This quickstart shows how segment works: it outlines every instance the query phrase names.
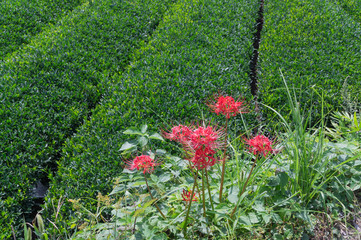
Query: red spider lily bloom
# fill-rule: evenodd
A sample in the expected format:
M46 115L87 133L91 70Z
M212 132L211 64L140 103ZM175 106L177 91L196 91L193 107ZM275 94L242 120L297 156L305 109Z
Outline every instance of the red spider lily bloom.
M218 116L220 113L224 115L229 119L231 116L235 116L239 113L246 113L248 112L247 105L242 101L235 101L233 97L229 96L217 96L219 97L215 97L215 101L212 103L207 103L207 104Z
M219 148L222 143L220 140L221 136L222 138L224 134L221 130L216 130L210 126L206 127L199 127L193 131L193 132L190 136L190 143L192 148L196 150L200 148L206 148L215 149Z
M177 126L173 127L169 133L164 131L161 133L164 137L173 141L176 141L184 145L185 148L192 150L196 150L201 147L205 147L213 149L220 148L225 143L221 140L224 136L223 129L216 129L210 126L206 127L199 127L197 128L193 126L190 127L182 125Z
M163 131L163 136L168 139L182 143L184 145L185 145L189 142L190 138L191 133L192 135L192 130L188 127L183 125L179 125L172 128L170 133Z
M187 202L191 201L191 197L192 197L192 201L198 201L198 199L196 195L196 193L193 193L192 195L192 191L190 191L183 189L183 191L182 195L183 201L187 201Z
M147 173L145 172L151 173L154 171L154 167L160 164L156 162L156 161L149 156L147 155L140 155L142 156L138 156L132 161L128 162L128 165L131 171L132 170L136 169L139 170L143 169L143 174Z
M217 162L216 158L214 157L215 151L209 148L200 148L195 151L194 155L190 160L193 164L193 166L197 168L199 170L211 167Z
M246 142L249 146L248 150L255 155L262 154L265 158L268 154L272 153L275 153L276 151L272 147L273 142L268 138L262 135L257 135L257 136L251 139L247 140L248 139L245 140Z
M215 150L223 147L224 143L224 133L223 129L217 129L213 127L209 126L202 127L202 126L197 127L193 126L189 127L181 125L173 127L169 133L163 131L163 136L168 139L179 142L182 144L187 153L191 155L190 160L196 168L201 169L207 168L213 166L217 162L214 156L216 152Z

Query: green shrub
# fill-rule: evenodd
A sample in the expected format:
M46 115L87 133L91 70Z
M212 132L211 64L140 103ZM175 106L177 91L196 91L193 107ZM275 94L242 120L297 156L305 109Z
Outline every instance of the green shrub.
M325 103L325 114L330 110L336 110L342 107L343 100L340 93L344 82L347 79L349 89L351 93L361 99L360 89L361 85L361 47L359 43L361 35L361 25L357 23L340 7L332 1L311 1L278 0L274 1L266 1L264 15L265 23L260 46L260 101L277 109L286 102L286 92L282 85L281 70L290 88L295 88L300 101L302 106L314 107L311 115L315 124L320 118L320 100L316 95L312 96L313 88L324 91ZM282 113L288 113L287 106ZM268 119L273 115L268 111Z
M338 0L339 3L342 8L344 8L354 19L360 23L361 23L361 2L356 0Z
M256 14L258 9L258 2L245 0L220 1L206 0L195 1L181 0L170 10L161 23L149 44L138 51L134 59L126 72L115 80L112 89L104 96L104 100L93 112L92 119L82 126L78 133L66 141L63 151L63 157L59 163L58 174L52 177L52 186L46 201L48 209L61 195L72 199L83 198L95 198L97 192L107 193L112 187L113 178L121 173L123 166L123 160L118 151L126 139L122 133L125 128L147 122L151 131L157 131L165 122L178 121L182 123L200 117L203 110L206 118L210 119L210 114L203 103L208 97L220 90L231 93L236 97L240 95L250 98L248 73L250 56L252 52L252 40ZM62 213L69 217L68 206L63 206ZM240 116L233 123L240 127L241 120ZM91 201L85 200L87 208L91 205Z
M58 25L43 32L35 37L32 42L25 46L22 50L9 55L0 65L0 99L2 103L0 107L0 155L0 171L1 201L6 201L5 210L10 217L14 216L17 228L22 219L15 216L31 211L33 202L29 194L31 186L35 180L45 178L56 165L56 161L59 157L63 142L75 132L78 126L90 116L91 110L99 101L108 88L112 75L116 74L124 69L135 49L139 48L141 42L146 41L157 25L167 7L172 1L150 1L128 2L119 2L111 0L105 0L82 5L60 21ZM4 226L8 221L1 218L0 226ZM0 229L1 233L9 230Z
M9 1L2 1L0 4L0 59L4 58L4 56L18 49L20 45L30 43L32 37L42 31L43 28L47 25L52 25L57 23L57 21L70 12L77 6L86 2L85 0L41 0L37 1L19 0L11 0Z

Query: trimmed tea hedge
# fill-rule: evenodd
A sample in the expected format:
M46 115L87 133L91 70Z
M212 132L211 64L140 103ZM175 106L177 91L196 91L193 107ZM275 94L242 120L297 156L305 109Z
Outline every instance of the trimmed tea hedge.
M320 100L312 90L313 85L319 92L322 88L325 93L324 98L326 103L325 110L334 110L342 107L343 103L341 92L343 84L346 79L353 97L358 96L361 101L360 89L361 85L361 26L350 17L335 1L313 0L277 0L265 2L265 10L264 15L265 23L260 46L260 87L261 101L277 109L286 103L286 94L280 72L280 68L290 88L295 87L297 96L302 92L301 105L313 105L313 123L320 119ZM312 92L315 98L311 103ZM269 112L268 117L274 115Z
M130 126L138 126L143 123L147 123L151 131L158 131L163 124L178 121L182 123L200 118L202 110L207 119L212 115L204 104L205 100L220 90L236 96L242 95L250 98L249 81L248 74L250 56L252 52L252 40L258 7L258 1L242 0L180 0L167 14L155 33L151 42L140 50L126 73L119 77L100 105L93 112L92 119L82 126L78 133L66 141L57 175L52 177L52 186L46 201L47 208L52 209L51 201L56 202L62 196L73 199L82 198L95 198L97 192L108 193L112 187L113 178L120 174L124 165L119 150L127 138L122 132ZM62 213L68 215L68 207L63 204ZM90 207L92 201L86 200L86 205Z
M22 0L8 0L0 2L0 59L4 58L6 54L10 53L18 49L19 45L30 43L32 36L42 31L43 27L49 24L55 24L60 19L75 8L77 6L85 2L85 0L40 0L36 1Z
M0 63L0 129L0 184L1 188L0 197L0 204L1 214L8 217L0 219L0 238L6 238L10 237L9 223L16 222L16 228L21 221L20 214L30 212L33 202L29 195L30 186L35 180L46 176L51 168L55 166L62 146L66 138L71 136L89 115L107 89L113 75L123 71L135 49L140 47L141 42L146 41L159 22L167 7L172 1L123 1L104 0L96 1L91 5L85 4L60 21L59 25L40 34L20 51L13 54Z
M361 23L361 1L357 0L338 0L339 4L351 15L352 15L354 19L360 23Z

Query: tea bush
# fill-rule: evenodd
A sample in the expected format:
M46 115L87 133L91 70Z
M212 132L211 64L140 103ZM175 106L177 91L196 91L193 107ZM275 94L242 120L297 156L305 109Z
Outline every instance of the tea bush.
M348 89L353 96L358 96L359 101L361 97L360 91L361 83L361 60L359 40L361 36L361 25L349 15L334 1L305 1L278 0L270 2L266 0L264 15L265 22L260 47L260 62L259 66L260 96L262 102L275 108L283 106L286 101L286 93L282 84L281 69L290 88L295 88L298 95L302 95L299 99L302 105L306 104L310 108L320 105L320 99L311 88L324 91L325 101L325 112L340 109L344 103L340 93L344 82L347 78ZM314 108L311 115L315 123L320 120L321 113ZM271 118L272 114L268 110L267 119ZM282 112L286 113L290 110L286 107Z
M338 0L339 3L341 7L345 9L354 19L360 23L361 23L361 2L356 0Z
M167 8L173 1L140 1L135 4L131 2L118 2L111 0L104 0L82 5L60 21L58 25L47 29L35 37L32 42L25 46L21 50L10 55L0 64L0 99L2 103L0 107L0 125L2 130L0 134L0 170L1 202L2 214L15 219L18 228L22 218L15 217L23 213L28 213L32 207L33 203L29 194L31 186L37 179L45 178L56 165L56 161L59 157L62 145L66 138L71 136L79 126L90 116L91 110L99 101L108 88L111 81L111 77L124 69L133 53L143 41L147 41ZM8 219L1 218L0 223L1 228L9 223ZM8 237L11 229L0 229L1 233Z
M73 10L77 6L86 2L85 0L42 0L38 1L18 0L12 0L8 1L2 1L0 4L0 59L2 59L8 54L18 49L21 45L30 43L33 36L41 32L44 27L53 25L57 23L57 21Z

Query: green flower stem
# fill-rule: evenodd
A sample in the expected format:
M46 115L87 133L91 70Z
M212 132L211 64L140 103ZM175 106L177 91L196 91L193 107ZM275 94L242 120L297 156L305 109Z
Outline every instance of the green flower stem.
M146 174L144 174L146 184L149 192L152 199L155 199L152 194L150 189L148 183L146 176ZM165 215L163 214L161 210L157 204L158 203L154 203L154 204L159 212L165 220L166 219L167 219Z
M258 159L258 155L257 154L255 161L254 161L250 172L244 185L242 191L239 196L241 197L245 191L247 185L251 175L252 175L252 173ZM232 218L237 208L237 203L233 210L230 216Z
M193 194L195 189L195 187L197 183L197 174L194 174L194 180L191 196L188 206L188 208L185 220L184 219L183 232L185 238L186 236L187 223L188 219L190 210L193 198L193 196L196 194Z
M228 118L226 118L226 122L225 137L226 145L224 149L223 159L222 168L221 183L220 187L219 200L220 204L222 201L222 197L223 187L225 171L226 154L227 147L228 133Z
M211 195L210 187L208 175L208 171L206 170L205 169L207 183L208 191L211 204L212 210L212 211L216 211L214 209L213 201Z
M195 170L194 172L191 165L189 161L188 164L188 165L194 178L196 179L198 175L198 169L195 173ZM200 192L199 187L196 181L194 182L196 185L198 194Z
M206 217L205 202L205 191L204 184L205 186L204 177L204 170L202 170L202 192L203 208L203 216Z

